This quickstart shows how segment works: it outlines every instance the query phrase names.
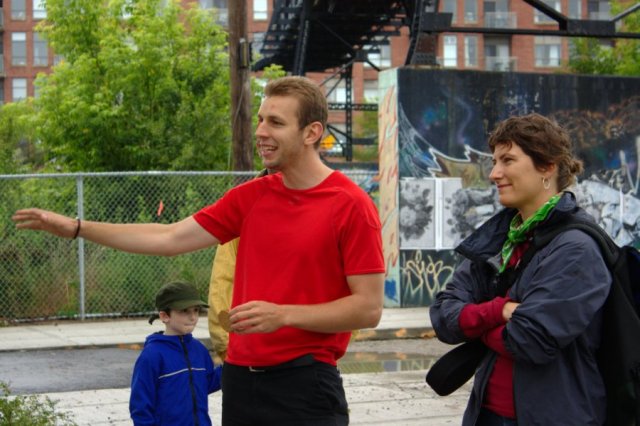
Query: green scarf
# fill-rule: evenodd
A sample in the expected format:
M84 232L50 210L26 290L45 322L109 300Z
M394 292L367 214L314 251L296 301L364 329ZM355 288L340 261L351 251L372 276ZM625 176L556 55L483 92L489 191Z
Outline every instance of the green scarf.
M553 196L530 217L523 223L521 215L519 213L515 215L511 221L509 231L505 242L501 251L502 260L502 264L499 271L501 273L505 270L516 246L526 240L528 233L547 217L549 213L556 205L561 197L560 193Z

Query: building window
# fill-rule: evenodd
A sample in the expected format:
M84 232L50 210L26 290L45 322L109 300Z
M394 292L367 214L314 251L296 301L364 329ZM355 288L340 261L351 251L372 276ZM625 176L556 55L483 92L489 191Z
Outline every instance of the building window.
M535 44L535 67L559 67L561 58L561 38L554 36L536 36L534 40Z
M492 28L517 28L517 23L516 14L509 11L509 3L505 0L485 0L483 5L484 11L484 26Z
M478 66L478 36L465 36L464 40L465 44L465 67L473 68Z
M368 60L380 69L387 68L391 68L391 50L389 44L381 44L377 45L364 45L362 49L367 52ZM366 61L364 64L365 67L371 67Z
M253 40L251 46L252 55L252 59L255 60L261 55L261 49L262 49L264 45L264 41L266 33L262 32L257 32L253 33Z
M334 79L326 84L327 90L331 90L331 92L327 94L327 101L331 103L346 103L347 97L346 85L344 80L339 81L336 86L335 79ZM352 91L351 96L352 103L354 98Z
M452 15L452 23L456 22L457 8L457 0L444 0L442 8L442 12L447 13L451 13Z
M11 3L11 20L26 20L26 0L12 0Z
M610 5L609 1L603 0L588 0L587 3L588 19L595 20L609 20L611 17L610 9Z
M16 101L27 98L27 78L13 78L12 81L12 101Z
M268 20L268 13L267 0L253 0L253 20Z
M457 37L449 35L444 37L444 44L443 67L457 67Z
M509 38L497 37L485 37L484 41L485 69L489 71L515 71L515 63L514 59L510 57L510 42Z
M363 97L365 103L377 103L379 99L378 86L378 80L364 80L364 84Z
M228 26L228 5L227 0L199 0L200 8L207 10L214 10L216 14L216 23L224 27Z
M11 60L11 64L15 66L26 66L27 62L26 51L26 32L15 32L11 34L12 48Z
M42 0L32 0L33 10L33 19L39 20L40 19L44 19L46 18L46 14L45 5L44 5Z
M37 32L33 32L33 66L48 66L48 48L46 40Z
M534 15L534 23L538 24L551 23L557 22L543 13L536 9ZM561 4L560 0L541 0L545 3L552 8L561 13Z
M572 19L581 19L582 17L582 1L580 0L569 0L569 13L568 17Z
M478 18L478 5L477 0L465 0L464 5L464 23L473 23L477 22Z

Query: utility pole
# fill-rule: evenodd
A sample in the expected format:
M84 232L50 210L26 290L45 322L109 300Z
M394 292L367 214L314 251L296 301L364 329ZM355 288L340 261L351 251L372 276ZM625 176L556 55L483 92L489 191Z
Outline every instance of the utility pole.
M232 169L242 171L253 170L253 138L251 130L251 121L252 117L251 102L250 67L250 45L248 39L248 32L246 0L230 0L228 5L229 52L230 66L231 98L232 148Z

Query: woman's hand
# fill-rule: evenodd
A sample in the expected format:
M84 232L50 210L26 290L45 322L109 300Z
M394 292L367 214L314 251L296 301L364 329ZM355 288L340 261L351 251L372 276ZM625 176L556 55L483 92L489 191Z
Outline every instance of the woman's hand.
M508 301L503 307L502 311L502 315L506 322L510 320L512 315L515 310L519 305L519 303L511 301Z

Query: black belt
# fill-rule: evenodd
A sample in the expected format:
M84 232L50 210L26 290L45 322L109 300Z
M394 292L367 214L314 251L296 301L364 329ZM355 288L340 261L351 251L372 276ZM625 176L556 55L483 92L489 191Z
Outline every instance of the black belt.
M255 373L263 373L287 369L312 365L315 361L313 355L308 354L280 364L265 366L252 366L246 367L250 372Z

